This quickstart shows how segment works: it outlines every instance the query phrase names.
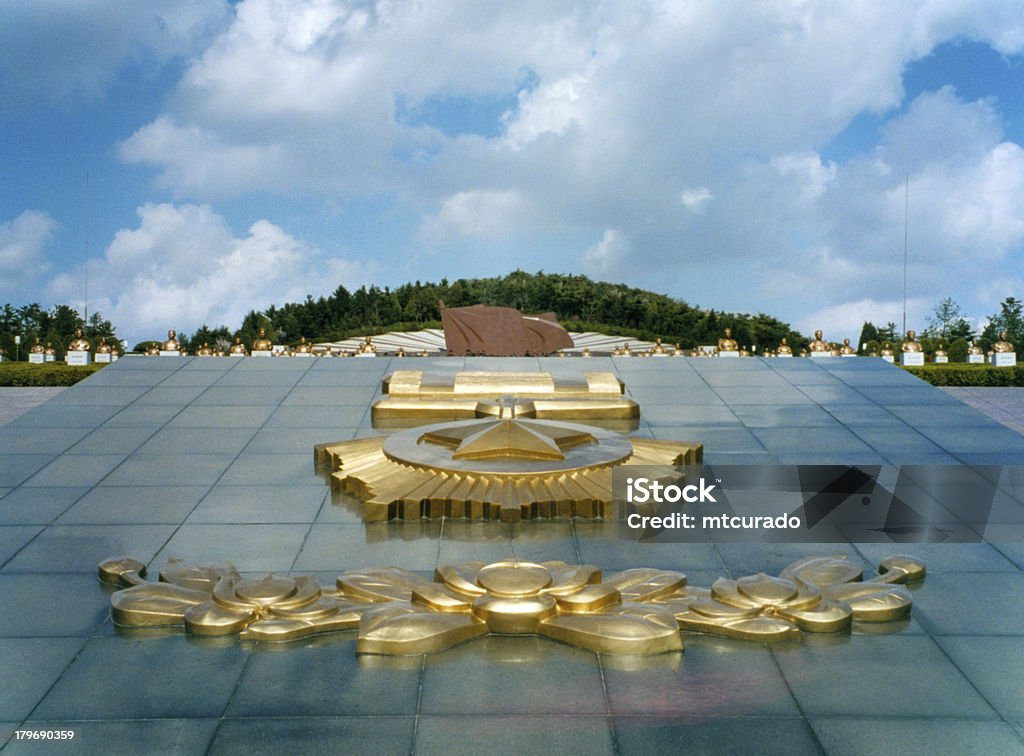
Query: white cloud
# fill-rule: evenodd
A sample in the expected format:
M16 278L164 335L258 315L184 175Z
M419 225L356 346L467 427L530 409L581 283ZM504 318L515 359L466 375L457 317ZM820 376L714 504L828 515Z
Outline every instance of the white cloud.
M341 259L325 259L321 253L267 220L255 221L243 237L235 237L224 219L207 206L152 204L138 208L139 227L119 231L101 259L90 263L91 291L96 292L91 307L119 326L119 335L133 344L146 338L157 338L170 327L190 332L202 325L238 327L248 311L331 293L339 284L357 288L378 272L374 266ZM62 274L51 283L51 295L58 300L72 296L77 282L73 278Z
M15 295L24 283L49 267L45 259L45 248L59 225L48 213L27 209L11 221L0 223L0 291L6 296Z
M691 212L695 214L703 214L707 203L714 199L714 196L707 187L702 186L684 190L681 195L680 202Z
M157 3L110 0L79 0L70 3L51 0L9 0L3 7L3 22L0 26L0 69L6 73L0 79L0 109L18 109L41 101L65 104L77 99L94 100L100 98L125 65L134 64L154 72L170 60L196 53L201 43L227 23L230 5L224 0L167 0Z
M619 273L628 256L631 249L631 245L628 238L618 229L606 229L600 241L585 250L582 257L582 263L585 271L591 274L604 276Z
M415 216L413 240L442 253L470 240L518 239L552 248L571 240L602 238L568 253L589 273L612 276L721 308L748 310L776 302L787 317L825 308L839 296L854 301L893 302L902 282L903 180L909 173L911 188L911 292L946 297L950 281L979 282L978 259L994 266L1011 263L1024 245L1024 155L1003 133L998 101L965 101L948 87L904 103L903 73L945 41L978 40L1010 56L1024 48L1024 10L998 0L909 1L897 4L751 3L744 0L624 3L524 2L496 6L441 0L428 4L331 0L244 0L228 28L190 64L164 110L119 146L124 161L155 166L161 183L183 200L199 202L257 191L312 194L334 202L369 196L397 197ZM461 98L501 101L488 128L447 131L434 122L404 123L395 110ZM857 116L867 114L881 120L879 141L859 154L829 159L829 145ZM458 275L463 266L457 254L425 254L419 275ZM422 250L402 248L391 263L395 270Z
M796 328L803 333L808 334L820 329L825 339L834 342L840 342L845 338L851 338L851 343L855 343L865 322L871 322L880 328L891 322L895 323L897 332L901 331L903 320L903 300L877 300L869 297L860 300L843 302L823 308L804 317L795 324ZM927 324L926 318L934 304L924 299L916 298L907 300L907 329L922 332Z
M471 237L482 239L492 239L512 233L526 218L526 205L521 195L513 191L487 190L476 190L456 193L443 201L438 213L425 219L420 230L419 237L428 243L437 244L452 236Z

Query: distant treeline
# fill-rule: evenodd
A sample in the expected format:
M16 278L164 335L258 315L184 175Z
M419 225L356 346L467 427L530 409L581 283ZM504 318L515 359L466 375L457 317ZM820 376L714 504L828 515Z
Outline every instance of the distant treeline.
M282 343L292 343L303 337L319 340L337 340L358 334L401 328L436 327L440 319L439 301L452 308L477 304L513 307L525 313L554 312L561 323L570 330L595 330L652 340L660 336L666 343L678 343L685 348L717 343L726 327L732 328L733 336L742 346L757 346L759 351L777 346L783 337L798 348L808 341L786 323L765 314L751 315L704 310L667 296L619 284L593 281L586 276L515 272L502 277L405 284L396 288L362 287L351 293L341 285L331 296L269 308L265 313L250 312L240 331L244 341L262 326Z

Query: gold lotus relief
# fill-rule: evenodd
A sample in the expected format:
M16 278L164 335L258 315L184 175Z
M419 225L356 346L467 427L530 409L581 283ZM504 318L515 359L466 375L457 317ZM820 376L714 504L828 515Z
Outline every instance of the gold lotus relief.
M801 632L830 633L848 630L854 620L883 624L909 617L912 600L905 583L924 579L925 565L914 557L898 556L883 560L877 576L863 582L860 568L843 557L811 557L794 562L777 577L758 574L734 580L720 578L709 588L691 587L680 572L646 568L629 569L604 578L594 566L510 561L468 563L437 568L433 581L401 568L385 568L345 572L331 589L309 577L268 576L244 579L230 564L194 565L171 559L154 582L144 580L144 564L128 557L108 560L98 567L101 582L125 587L111 595L112 618L117 625L135 627L182 625L191 634L209 636L237 635L243 640L286 641L332 631L357 630L356 653L399 655L430 653L486 634L536 634L602 653L648 655L683 649L681 629L762 642L801 637Z
M316 465L330 472L332 488L355 495L364 502L363 519L368 522L398 519L441 518L499 519L508 522L537 518L566 517L602 518L608 516L612 500L612 468L621 465L653 465L673 467L701 462L702 444L632 438L598 427L517 417L514 403L511 416L434 424L397 432L393 435L318 445L314 450Z

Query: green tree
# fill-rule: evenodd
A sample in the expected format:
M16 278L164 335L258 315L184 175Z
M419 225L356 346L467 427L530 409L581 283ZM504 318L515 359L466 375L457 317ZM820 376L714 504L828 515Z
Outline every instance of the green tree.
M999 332L1005 331L1007 335L1007 340L1016 345L1024 344L1024 302L1011 296L1006 298L1001 304L999 313L990 317L988 325L982 333L982 338L992 342L998 339Z

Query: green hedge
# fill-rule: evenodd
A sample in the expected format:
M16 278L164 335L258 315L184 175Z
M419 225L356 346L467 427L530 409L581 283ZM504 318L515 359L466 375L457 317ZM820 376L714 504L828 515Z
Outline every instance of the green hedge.
M57 387L70 386L88 377L106 365L96 364L88 366L69 366L63 363L54 362L40 365L23 362L5 362L0 362L0 386L11 387Z
M935 386L990 387L1024 387L1024 365L1019 364L1014 367L996 367L988 365L957 363L946 363L904 368L910 373Z

